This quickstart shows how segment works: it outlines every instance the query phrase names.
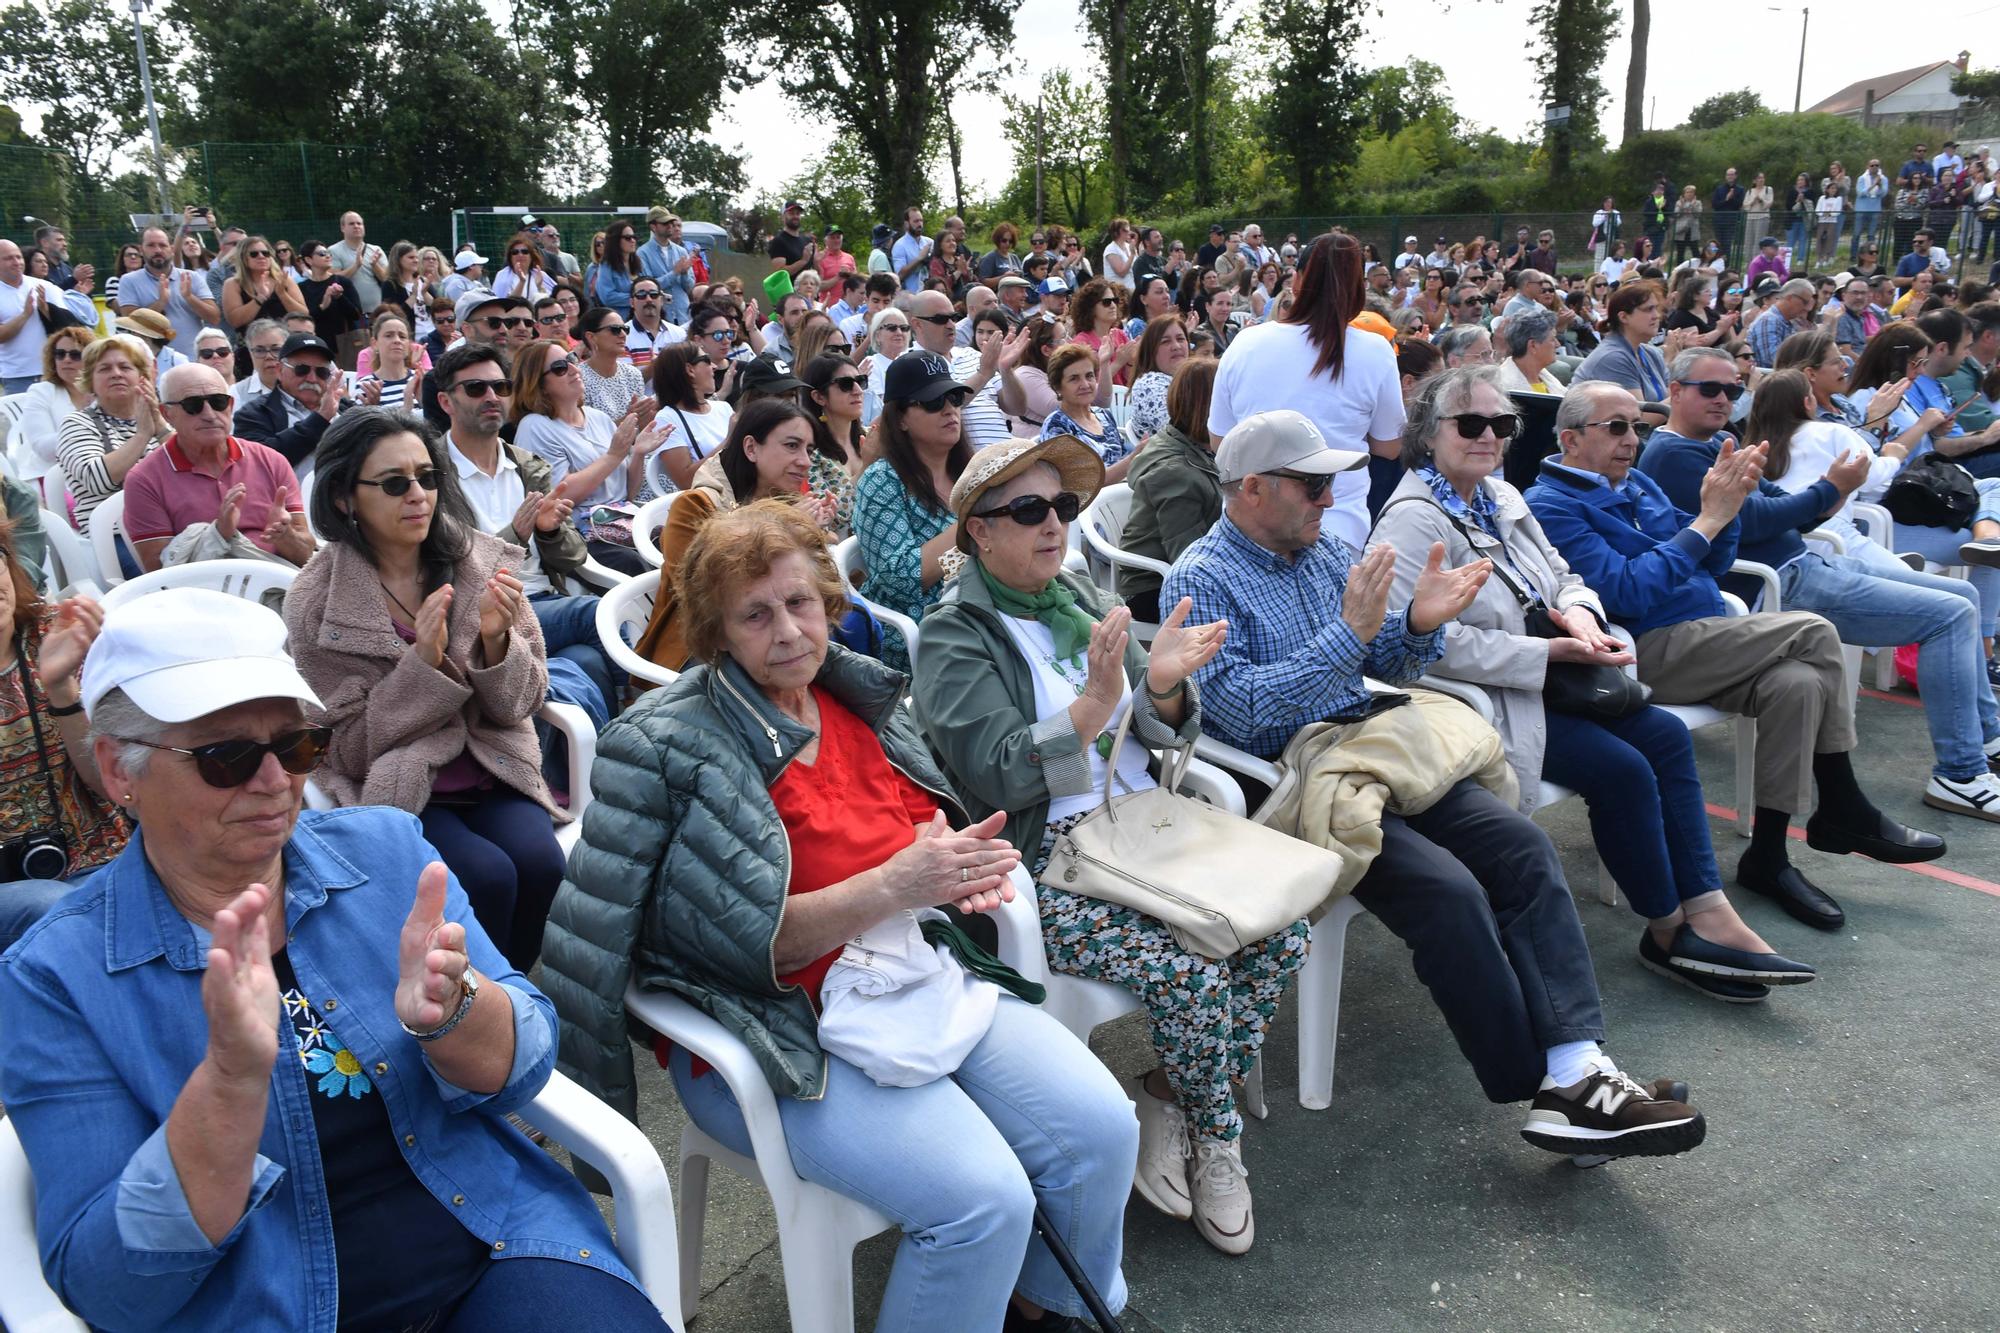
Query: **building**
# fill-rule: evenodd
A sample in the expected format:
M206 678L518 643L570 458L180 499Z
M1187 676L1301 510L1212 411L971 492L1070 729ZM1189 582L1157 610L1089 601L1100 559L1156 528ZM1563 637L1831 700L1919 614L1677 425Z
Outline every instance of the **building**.
M1963 117L1968 100L1951 91L1951 80L1969 66L1969 52L1961 51L1955 60L1940 61L1859 81L1806 109L1807 113L1839 115L1869 125L1888 123L1920 123L1947 129L1955 128Z

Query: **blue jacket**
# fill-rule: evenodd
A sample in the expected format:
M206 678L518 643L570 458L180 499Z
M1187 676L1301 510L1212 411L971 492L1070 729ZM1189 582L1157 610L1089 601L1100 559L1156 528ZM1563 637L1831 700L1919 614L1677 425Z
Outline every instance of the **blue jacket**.
M1633 634L1693 619L1725 615L1717 580L1729 569L1737 550L1737 524L1731 523L1712 544L1688 526L1693 518L1675 507L1654 480L1635 469L1617 490L1561 466L1557 459L1544 460L1541 478L1524 495L1546 534L1571 568L1600 598L1609 616Z
M86 879L0 959L0 1092L37 1175L37 1229L42 1267L56 1293L91 1324L124 1330L241 1328L336 1333L339 1292L326 1178L339 1164L322 1162L306 1069L291 1022L278 1023L280 1044L246 1212L230 1234L212 1246L192 1216L167 1147L165 1122L186 1080L206 1053L207 1029L201 993L209 935L173 909L145 854L143 830L117 859ZM300 984L378 1092L413 1173L501 1261L527 1256L583 1263L631 1280L589 1195L555 1160L500 1119L538 1094L554 1065L556 1022L550 1002L502 957L479 926L455 877L450 880L445 916L464 925L472 964L509 994L515 1022L515 1058L502 1091L474 1094L444 1081L392 1011L400 934L423 866L438 858L411 815L376 806L302 813L284 853L289 960Z
M1734 528L1739 537L1735 558L1762 563L1778 569L1807 552L1801 532L1815 528L1843 499L1834 484L1822 478L1798 493L1787 492L1769 480L1761 481L1757 493L1745 499ZM1637 469L1653 479L1675 506L1689 513L1699 512L1701 481L1719 455L1722 435L1701 442L1661 428L1655 431L1637 463ZM1746 576L1725 576L1723 585L1753 606L1762 584Z

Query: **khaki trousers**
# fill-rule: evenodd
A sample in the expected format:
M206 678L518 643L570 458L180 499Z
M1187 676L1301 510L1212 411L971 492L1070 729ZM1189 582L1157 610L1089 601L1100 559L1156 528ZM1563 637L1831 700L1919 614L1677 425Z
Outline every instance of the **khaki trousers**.
M1634 645L1640 679L1652 688L1656 704L1701 704L1756 718L1755 805L1797 815L1813 807L1812 755L1849 751L1856 745L1852 698L1847 689L1838 634L1820 615L1804 612L1697 619L1645 632Z

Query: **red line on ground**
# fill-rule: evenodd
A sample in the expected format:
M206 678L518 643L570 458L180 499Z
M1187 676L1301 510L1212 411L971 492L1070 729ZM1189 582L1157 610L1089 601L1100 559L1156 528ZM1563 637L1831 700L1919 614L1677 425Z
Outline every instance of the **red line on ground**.
M1894 865L1890 863L1877 863L1895 869L1909 872L2000 898L2000 884L1994 883L1931 863ZM1732 821L1736 820L1737 812L1730 808L1709 802L1705 807L1712 816ZM1790 839L1804 841L1805 831L1796 826L1788 826L1787 835Z
M1910 707L1922 708L1923 704L1920 698L1910 695L1885 692L1862 687L1857 693L1865 697Z

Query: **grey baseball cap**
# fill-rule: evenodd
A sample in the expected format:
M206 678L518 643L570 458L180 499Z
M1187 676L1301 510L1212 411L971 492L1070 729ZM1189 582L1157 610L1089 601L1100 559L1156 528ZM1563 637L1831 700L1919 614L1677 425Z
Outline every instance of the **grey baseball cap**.
M1368 453L1331 448L1320 429L1307 417L1292 409L1278 409L1250 415L1237 423L1224 437L1215 455L1220 482L1236 482L1252 474L1288 471L1313 475L1329 475L1366 466Z

